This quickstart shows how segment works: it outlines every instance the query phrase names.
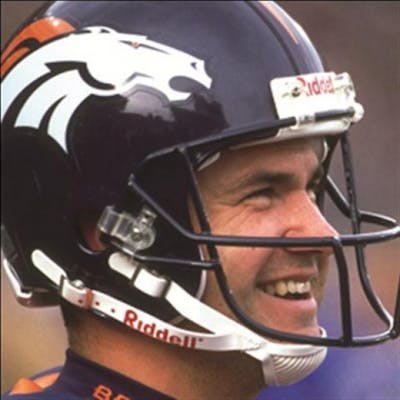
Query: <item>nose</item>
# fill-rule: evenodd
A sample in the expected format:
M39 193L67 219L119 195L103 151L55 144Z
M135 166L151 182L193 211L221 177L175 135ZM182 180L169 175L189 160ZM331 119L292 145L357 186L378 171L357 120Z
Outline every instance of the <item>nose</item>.
M306 192L300 193L292 199L293 203L291 207L291 212L287 219L288 224L285 237L290 238L304 238L313 237L317 238L328 237L334 237L338 236L338 232L333 227L325 218L315 203ZM328 256L334 251L330 246L325 247L314 244L306 247L291 247L289 251L310 252L324 254Z

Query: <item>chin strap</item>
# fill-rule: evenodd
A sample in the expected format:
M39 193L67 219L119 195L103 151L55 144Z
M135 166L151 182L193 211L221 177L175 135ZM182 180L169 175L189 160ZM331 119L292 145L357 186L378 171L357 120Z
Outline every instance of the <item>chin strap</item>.
M266 385L285 385L294 383L310 374L321 364L328 350L324 347L309 345L287 344L273 343L203 303L174 282L147 269L120 252L113 253L108 260L110 268L128 278L134 288L152 297L165 299L182 316L212 333L205 333L179 328L102 292L86 287L82 281L70 281L64 270L40 250L35 250L31 256L33 264L58 288L60 296L74 305L112 318L135 330L161 341L186 348L213 351L238 351L243 352L261 362Z

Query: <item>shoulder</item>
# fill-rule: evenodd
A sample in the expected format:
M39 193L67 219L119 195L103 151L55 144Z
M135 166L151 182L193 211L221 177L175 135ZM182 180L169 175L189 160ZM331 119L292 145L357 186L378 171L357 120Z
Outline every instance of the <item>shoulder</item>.
M23 399L28 400L42 399L40 400L51 399L46 394L47 389L51 388L58 378L60 374L61 367L57 367L42 372L38 374L31 378L20 378L9 391L1 396L1 400L18 400ZM62 396L56 398L62 400ZM52 393L52 397L54 400L54 393Z
M95 363L76 354L69 350L67 350L66 359L63 366L48 370L36 375L29 379L25 378L20 379L9 392L4 395L1 400L109 400L113 399L128 400L138 399L143 400L173 400L172 398L140 383L117 372Z

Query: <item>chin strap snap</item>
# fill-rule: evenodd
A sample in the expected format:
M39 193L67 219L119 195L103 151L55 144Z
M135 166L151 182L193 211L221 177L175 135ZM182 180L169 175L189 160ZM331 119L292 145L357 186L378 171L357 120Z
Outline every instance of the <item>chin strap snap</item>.
M102 292L86 287L82 281L70 281L63 269L40 250L35 250L32 254L32 262L58 289L61 297L78 307L97 312L112 318L135 330L164 342L186 348L213 351L241 351L261 362L266 385L277 385L290 384L302 379L316 369L325 358L327 348L310 345L284 344L273 343L256 334L244 326L213 309L191 295L173 281L161 276L141 266L129 257L119 252L113 253L109 259L110 268L129 279L134 288L152 297L165 299L179 314L212 333L206 333L183 329L155 317L137 308L116 299Z

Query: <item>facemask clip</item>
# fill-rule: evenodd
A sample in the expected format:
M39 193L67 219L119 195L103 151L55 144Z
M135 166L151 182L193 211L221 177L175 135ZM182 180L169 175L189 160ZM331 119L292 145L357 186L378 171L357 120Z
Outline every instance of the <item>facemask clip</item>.
M156 214L146 207L143 207L139 214L136 217L126 212L118 212L112 206L107 206L104 210L99 220L98 225L101 232L111 238L112 243L129 255L133 255L139 250L143 250L151 247L155 240L156 236L156 231L153 225L156 217Z

